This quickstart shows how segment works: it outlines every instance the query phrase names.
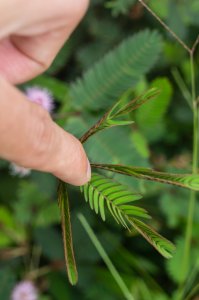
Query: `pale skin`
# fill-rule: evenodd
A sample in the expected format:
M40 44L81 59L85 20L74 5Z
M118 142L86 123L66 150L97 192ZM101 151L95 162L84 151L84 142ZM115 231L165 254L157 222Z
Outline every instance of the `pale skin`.
M42 107L27 100L24 94L15 87L16 84L22 83L44 72L51 64L60 49L79 23L86 11L88 6L88 0L36 0L32 1L22 0L1 0L0 3L0 114L0 157L9 161L14 162L21 166L46 172L49 172L64 181L74 185L81 185L87 182L90 178L90 165L84 150L80 142L73 136L62 129L54 123L49 115Z

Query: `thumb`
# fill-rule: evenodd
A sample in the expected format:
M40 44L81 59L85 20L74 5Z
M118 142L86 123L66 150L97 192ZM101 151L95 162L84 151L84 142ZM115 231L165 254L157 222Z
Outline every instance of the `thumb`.
M27 101L26 97L2 78L0 78L0 157L7 160L14 162L19 165L24 167L52 173L63 181L76 185L81 185L87 182L90 178L90 165L83 148L80 142L73 136L65 131L53 122L47 111L37 104Z

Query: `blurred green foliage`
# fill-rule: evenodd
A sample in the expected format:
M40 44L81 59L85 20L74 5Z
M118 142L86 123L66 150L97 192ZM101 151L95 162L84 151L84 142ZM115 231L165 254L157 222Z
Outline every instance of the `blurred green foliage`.
M153 167L158 170L177 172L184 171L191 173L192 131L192 114L187 102L185 88L190 92L190 73L188 55L160 25L136 0L92 0L85 19L60 52L53 64L46 73L26 84L48 87L57 102L53 117L58 124L79 137L120 97L134 97L153 85L161 89L161 95L155 100L145 105L132 114L136 122L130 128L116 128L102 132L89 140L85 147L91 162L120 163L146 167ZM91 299L117 300L124 299L121 292L90 241L77 218L77 212L83 213L94 230L106 251L123 278L136 300L156 300L178 299L177 289L183 282L181 270L185 230L188 206L189 192L176 187L126 178L118 174L113 177L132 187L143 195L142 206L148 210L153 217L152 226L177 245L176 253L172 260L166 261L137 234L121 231L118 226L111 222L103 223L100 218L91 212L76 188L71 187L70 192L73 232L76 256L79 269L79 282L75 288L70 287L66 278L59 212L57 206L57 180L50 175L33 171L29 177L21 179L9 175L9 163L0 160L0 299L9 300L11 290L16 283L28 276L35 281L40 292L40 300ZM199 0L149 0L148 4L190 47L198 35L199 23ZM184 287L187 295L199 281L199 203L196 204L191 259L187 272L189 278ZM175 69L183 81L183 87L173 74ZM198 49L195 56L196 67L199 62ZM196 71L196 81L199 81L199 70L197 66ZM190 299L197 299L198 291Z

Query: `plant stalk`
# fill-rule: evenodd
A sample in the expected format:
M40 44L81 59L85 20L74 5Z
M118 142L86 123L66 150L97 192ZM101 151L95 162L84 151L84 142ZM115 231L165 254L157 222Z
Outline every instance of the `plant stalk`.
M144 0L138 0L146 9L164 28L166 31L170 33L173 37L187 52L191 54L191 52L193 48L191 49L187 46L183 40L181 40L181 38L166 24L152 9L146 4Z
M102 246L97 238L95 234L89 225L85 218L82 214L79 214L78 217L83 227L87 233L92 242L100 255L106 265L113 277L120 288L126 300L135 300L122 278L118 272L110 259Z
M194 59L194 54L195 46L191 49L193 50L190 54L190 61L191 77L192 93L193 115L193 155L192 170L193 174L197 174L198 170L198 156L199 148L198 144L199 140L198 138L199 132L198 123L199 125L198 106L196 96L195 80ZM184 279L185 281L188 269L188 268L190 261L190 252L192 236L194 217L196 198L196 193L195 191L191 191L190 196L188 212L187 223L185 238L184 257L182 270Z

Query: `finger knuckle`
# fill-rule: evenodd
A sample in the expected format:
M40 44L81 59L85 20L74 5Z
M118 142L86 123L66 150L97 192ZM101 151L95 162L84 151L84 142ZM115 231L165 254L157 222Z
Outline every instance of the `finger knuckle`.
M48 58L48 55L45 59L44 61L44 58L41 62L40 60L40 67L39 74L41 74L48 70L51 65L53 61L53 59L54 57L49 56Z

